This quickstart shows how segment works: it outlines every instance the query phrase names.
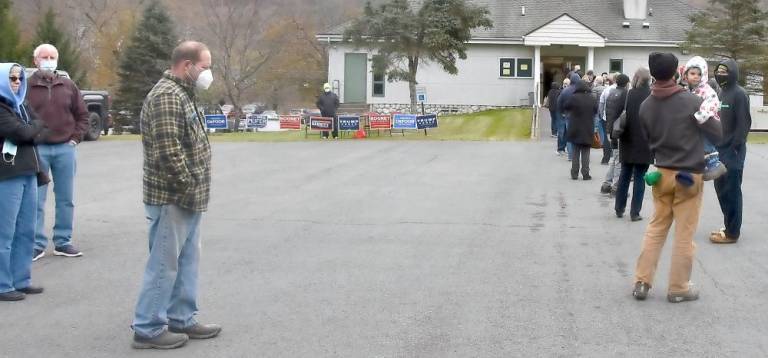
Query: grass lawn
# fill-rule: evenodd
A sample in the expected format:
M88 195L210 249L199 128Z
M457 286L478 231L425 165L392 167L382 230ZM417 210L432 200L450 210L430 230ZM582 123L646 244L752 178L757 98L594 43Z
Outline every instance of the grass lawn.
M426 137L423 130L415 131L406 131L404 136L400 131L396 131L390 136L388 131L371 131L367 140L445 140L468 141L497 141L526 140L530 138L532 109L514 109L494 110L462 115L445 115L439 117L439 128L429 130ZM268 132L228 133L215 133L209 134L211 141L216 142L278 142L316 140L320 140L319 134L310 132L309 137L305 139L304 130L300 131ZM102 136L99 140L139 140L139 135L113 135L111 136ZM353 133L345 133L343 140L349 140L353 139Z

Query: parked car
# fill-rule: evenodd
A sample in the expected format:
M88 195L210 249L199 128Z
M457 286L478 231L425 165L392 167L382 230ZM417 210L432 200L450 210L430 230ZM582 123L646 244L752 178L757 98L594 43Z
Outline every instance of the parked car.
M102 133L106 134L113 125L113 120L110 111L112 103L112 99L107 91L97 90L81 90L81 94L84 101L89 112L89 122L90 126L88 131L85 136L85 140L93 141L98 139ZM37 68L26 68L26 76L29 77L37 71ZM65 71L60 70L55 72L61 77L70 78L69 74Z

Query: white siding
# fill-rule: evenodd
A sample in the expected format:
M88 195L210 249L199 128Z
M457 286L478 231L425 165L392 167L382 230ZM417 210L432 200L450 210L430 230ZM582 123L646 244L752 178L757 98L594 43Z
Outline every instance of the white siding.
M467 53L469 59L457 61L458 75L446 74L438 64L421 64L417 77L420 86L425 86L427 90L428 104L484 105L495 106L507 106L528 105L528 93L533 90L533 78L499 78L499 59L504 57L533 59L533 47L501 45L471 45ZM407 82L385 82L385 97L372 97L372 75L369 61L369 67L367 93L368 103L410 103L409 91ZM329 83L339 79L341 92L343 95L344 73L344 52L361 52L338 44L329 50Z
M605 46L605 39L577 21L566 15L564 15L559 18L525 36L524 43L529 46L537 45L546 46L553 44L572 45L576 45L586 47L600 47Z
M676 48L631 47L630 47L607 47L595 49L595 72L599 73L608 72L611 59L623 59L623 72L632 78L636 70L642 67L648 68L648 57L650 53L655 51L664 52L670 52L676 55L679 60L679 65L684 65L690 59L691 55L684 55Z

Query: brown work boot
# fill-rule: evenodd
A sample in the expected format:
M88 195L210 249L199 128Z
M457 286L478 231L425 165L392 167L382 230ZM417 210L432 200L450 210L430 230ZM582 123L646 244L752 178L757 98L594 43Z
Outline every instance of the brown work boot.
M714 243L715 244L732 244L737 242L739 238L734 238L728 237L723 230L715 232L712 232L710 236L710 242Z

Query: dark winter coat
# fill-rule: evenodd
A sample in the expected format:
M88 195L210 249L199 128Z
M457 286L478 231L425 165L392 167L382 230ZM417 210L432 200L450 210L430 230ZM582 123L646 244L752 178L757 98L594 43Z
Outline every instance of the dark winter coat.
M728 59L720 63L728 67L728 74L727 83L721 87L719 95L721 102L721 108L720 115L722 126L723 136L722 140L717 146L721 162L729 169L743 169L746 156L746 143L748 134L752 124L750 109L749 97L744 89L738 85L739 75L738 65L735 61Z
M651 94L640 106L640 118L648 138L648 142L657 167L675 170L683 170L695 173L702 173L705 167L703 139L705 135L717 143L722 135L722 130L720 122L712 119L700 124L693 116L700 108L702 99L678 86L671 80L667 81L657 81L653 86Z
M597 112L598 104L586 82L582 81L578 81L575 86L575 92L566 103L564 107L569 114L570 121L566 133L567 140L572 143L580 145L591 145L593 141L594 127L594 118Z
M559 95L560 97L561 90L560 88L554 87L550 89L547 95L547 107L551 110L556 111L557 109L557 102Z
M577 74L571 74L569 78L571 84L567 87L562 90L557 100L557 111L563 115L567 121L569 119L565 106L565 105L569 100L574 93L576 88L575 84L581 81Z
M53 144L66 143L70 141L81 142L89 128L89 113L78 88L70 79L56 75L50 75L38 70L29 78L26 98L29 106L45 123L51 132L45 143Z
M42 133L44 129L44 125L42 121L38 120L31 120L31 112L24 107L21 115L19 114L6 103L0 100L0 147L7 139L17 145L17 151L16 156L12 158L7 155L3 155L4 159L0 161L0 180L8 179L24 175L34 175L40 171L39 163L35 147L36 142L43 141Z
M326 92L319 96L316 105L321 112L322 117L335 117L337 110L340 105L339 98L335 93L331 92Z
M653 160L648 141L643 125L640 119L640 106L650 95L651 91L649 86L644 86L631 89L627 96L626 112L627 124L622 135L619 139L620 158L622 163L639 164L652 164Z
M617 87L610 90L606 103L605 114L606 112L606 133L610 136L612 148L614 149L618 149L618 138L612 138L612 130L615 122L625 109L626 100L628 91L626 87Z

